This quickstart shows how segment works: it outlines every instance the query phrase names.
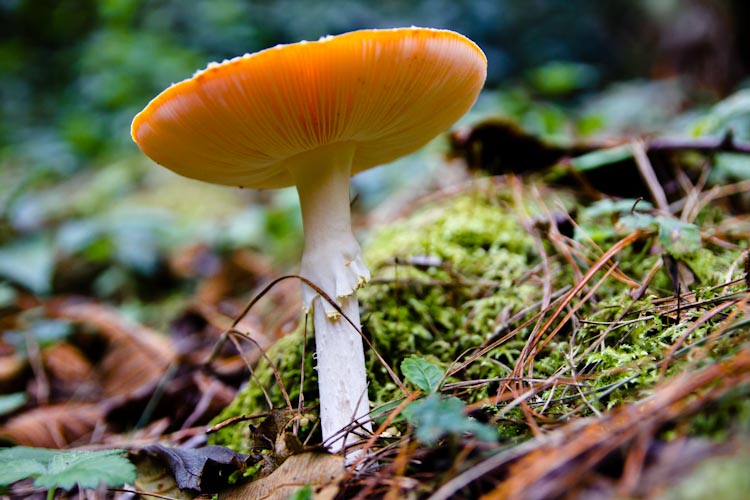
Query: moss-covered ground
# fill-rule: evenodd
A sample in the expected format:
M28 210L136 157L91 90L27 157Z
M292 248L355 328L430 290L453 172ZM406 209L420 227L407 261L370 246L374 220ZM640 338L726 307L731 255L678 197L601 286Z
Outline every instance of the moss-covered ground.
M405 395L383 365L383 360L401 379L400 363L415 354L448 372L441 392L460 397L472 416L497 428L502 441L519 442L580 417L592 416L644 398L671 377L696 370L734 354L748 342L747 235L721 231L727 215L708 204L689 222L655 212L648 204L625 200L580 201L563 188L544 188L512 178L475 179L457 192L433 195L406 216L371 231L364 244L366 260L373 272L372 282L359 292L364 334L372 345L367 358L371 404L381 409L379 422ZM305 414L314 416L317 391L312 333L302 328L279 341L266 354L281 376L281 385L265 360L255 370L255 377L215 422L239 415L265 414L269 409L264 390L275 407L285 407L285 391L295 411L303 385ZM736 431L737 415L750 415L746 388L691 422L693 431L704 436ZM246 422L224 428L213 436L214 441L246 452L251 446ZM397 420L389 429L390 436L409 434L407 422ZM304 384L299 381L304 366Z

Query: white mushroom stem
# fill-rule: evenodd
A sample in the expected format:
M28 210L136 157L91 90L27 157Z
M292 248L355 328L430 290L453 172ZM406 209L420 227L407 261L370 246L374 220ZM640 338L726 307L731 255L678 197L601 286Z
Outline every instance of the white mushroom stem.
M363 262L360 247L352 233L350 212L349 183L354 144L336 144L311 153L300 155L288 163L299 194L304 228L305 246L299 273L314 283L338 303L346 316L359 328L361 324L355 290L369 279L369 272ZM303 285L303 298L305 309L313 311L316 345L317 369L319 384L321 424L324 442L330 443L329 449L334 453L360 439L353 434L340 432L355 421L365 422L369 407L363 344L359 332L324 299L308 286ZM370 424L363 424L359 434L372 430Z

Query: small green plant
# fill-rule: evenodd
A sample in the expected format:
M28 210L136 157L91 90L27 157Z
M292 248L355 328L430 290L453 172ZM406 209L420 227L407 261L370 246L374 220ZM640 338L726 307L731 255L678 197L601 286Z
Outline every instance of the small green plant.
M439 367L422 358L415 356L410 356L401 362L401 371L406 379L428 394L425 398L410 403L403 409L403 414L407 421L415 427L417 439L426 445L431 446L436 444L437 440L446 435L454 435L469 433L484 441L494 441L497 437L497 433L494 428L479 422L465 415L465 404L456 397L442 397L437 391L445 377L445 372Z
M290 496L289 496L287 500L312 500L314 497L314 493L312 487L309 485L305 485L296 491Z
M434 364L429 362L424 359L417 356L409 356L403 360L400 366L404 377L426 393L431 393L437 390L443 379L444 375L444 371Z
M123 456L124 451L119 449L96 451L68 451L26 447L14 447L0 450L0 488L27 478L34 478L34 486L48 489L48 499L52 499L57 488L68 490L77 485L81 488L95 488L101 483L111 486L118 486L134 481L136 475L135 466Z
M657 216L641 213L635 213L620 218L620 225L626 232L638 229L645 230L654 230L658 232L659 241L667 253L676 258L681 258L696 252L701 248L701 238L699 228L695 225L671 217Z

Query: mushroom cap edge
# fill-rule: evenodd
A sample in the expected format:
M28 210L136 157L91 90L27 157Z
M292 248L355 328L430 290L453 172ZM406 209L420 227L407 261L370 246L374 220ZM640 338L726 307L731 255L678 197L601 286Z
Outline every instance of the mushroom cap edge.
M131 135L143 152L159 164L184 176L213 183L258 188L274 188L294 185L288 167L304 163L304 155L320 147L339 143L356 144L351 174L392 161L418 149L449 127L471 108L486 79L486 56L476 44L459 33L447 30L411 27L382 30L362 30L322 38L317 41L280 45L209 65L192 77L172 85L154 98L132 121Z

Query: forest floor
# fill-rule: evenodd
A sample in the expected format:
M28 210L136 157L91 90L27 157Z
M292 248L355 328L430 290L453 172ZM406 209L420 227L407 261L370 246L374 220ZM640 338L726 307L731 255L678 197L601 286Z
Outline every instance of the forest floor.
M437 155L433 149L405 161L421 163L426 182L408 184L373 211L354 203L355 220L374 279L359 293L375 429L355 467L344 468L342 456L326 454L319 441L313 335L301 314L298 279L273 280L294 272L302 241L293 193L267 194L200 185L162 172L138 157L110 163L59 183L6 183L0 201L12 208L13 229L5 229L0 257L0 436L10 446L0 451L0 465L16 463L16 475L0 476L0 493L13 497L132 497L141 491L176 499L218 494L220 498L627 499L745 498L750 486L750 92L741 91L714 105L676 110L646 133L613 103L596 134L581 135L591 116L561 120L564 109L514 104L515 114L492 107L449 136L450 155ZM51 452L42 456L14 446L74 450L77 462ZM110 462L89 453L115 448L128 460ZM649 102L637 102L647 115Z

